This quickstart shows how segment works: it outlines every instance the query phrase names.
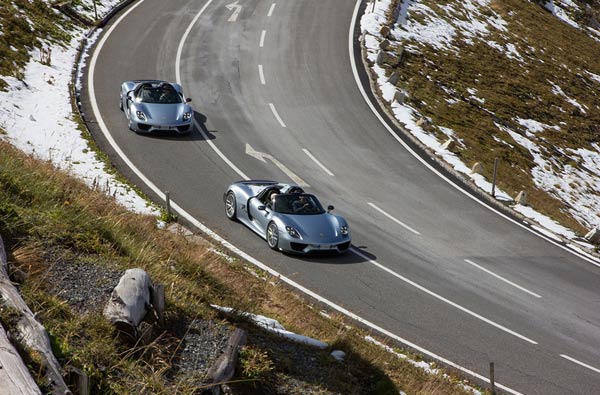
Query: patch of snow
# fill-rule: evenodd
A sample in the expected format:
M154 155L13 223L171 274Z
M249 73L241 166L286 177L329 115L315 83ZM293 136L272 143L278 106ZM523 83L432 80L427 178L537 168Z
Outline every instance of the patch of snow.
M248 319L258 326L271 333L278 335L295 342L315 347L323 350L329 346L325 343L312 338L294 333L286 330L277 320L267 317L246 312L241 312L229 307L224 307L212 304L210 305L212 307L227 314L232 314L239 315Z
M540 232L556 240L561 240L556 237L555 234L559 234L569 239L573 239L576 235L569 229L559 224L555 221L546 216L541 214L530 207L518 204L513 207L516 211L533 220L541 225L546 229L541 228L536 226L531 226ZM550 233L553 232L554 234Z
M58 168L68 171L92 187L100 186L119 203L136 212L151 215L158 215L159 211L142 198L127 185L120 182L112 175L104 170L105 165L96 156L82 136L77 124L73 119L71 100L68 88L78 45L83 37L83 29L73 31L73 38L66 48L59 45L50 46L52 53L52 64L49 66L39 63L39 50L32 51L30 60L25 67L23 82L11 77L3 78L8 84L7 92L0 92L0 124L7 133L1 138L9 142L19 149L40 159L50 161ZM99 11L111 9L119 0L99 2Z
M346 354L346 353L340 350L333 350L330 355L336 360L339 362L343 362L345 358Z
M519 124L527 129L530 134L535 134L544 131L545 129L549 129L560 130L560 127L548 125L532 119L528 119L516 118L516 120Z
M552 86L552 93L556 95L561 96L566 99L566 101L576 107L581 111L585 114L586 112L582 105L579 104L576 100L571 98L567 95L564 92L559 86L550 81L549 81Z

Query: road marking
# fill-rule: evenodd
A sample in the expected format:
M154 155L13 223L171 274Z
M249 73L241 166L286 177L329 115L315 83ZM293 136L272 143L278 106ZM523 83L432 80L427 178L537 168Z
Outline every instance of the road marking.
M512 282L497 274L496 274L489 270L471 261L472 260L465 259L464 261L477 268L497 278L502 281L531 295L538 298L541 298L541 296L531 291L527 290L527 289Z
M463 372L484 382L490 383L489 378L451 361L369 321L285 276L237 247L209 228L177 204L176 200L171 200L171 207L191 224L235 254L246 260L257 267L318 301L323 303L342 314L384 335L440 362ZM140 0L122 15L106 32L99 42L90 61L88 80L89 95L95 117L103 134L111 146L120 157L141 180L158 196L165 200L165 194L140 171L118 146L104 122L97 103L93 84L95 65L103 46L113 31L127 15L145 1ZM192 28L213 0L208 0L190 24L181 41L176 60L176 72L178 84L180 82L180 60L183 44ZM199 129L203 137L225 162L245 180L250 179L228 160L208 138L203 131ZM350 33L353 33L361 0L357 1L351 24ZM515 395L524 395L497 382L495 386Z
M470 315L495 327L518 338L535 345L539 343L510 329L476 313L432 291L409 279L384 266L376 261L371 259L355 248L352 248L352 252L364 259L375 266L383 270L397 278L418 289Z
M271 110L278 121L283 128L287 128L285 124L279 115L273 103L269 103Z
M260 40L259 47L263 48L262 47L264 46L264 42L266 34L266 30L262 30Z
M597 373L600 373L600 369L594 367L579 361L573 358L563 354L560 355L560 356L572 362L591 370Z
M242 9L242 6L238 4L238 0L236 0L236 1L225 6L228 10L234 10L234 11L228 20L228 22L235 22L237 19Z
M375 116L394 139L427 168L458 191L482 206L511 222L564 250L592 264L597 267L600 267L600 261L595 258L589 257L582 253L567 247L543 235L541 235L530 228L516 221L484 202L480 200L459 186L428 163L407 144L400 137L383 118L376 109L373 103L367 94L362 84L354 56L354 33L360 5L362 0L356 0L355 7L349 32L348 46L351 66L357 86L367 105Z
M334 174L329 170L306 149L303 149L303 150L309 157L310 158L330 176L334 176Z
M419 232L407 225L402 222L383 210L374 204L370 202L367 204L382 214L398 224L408 230L417 235L420 235L420 232Z
M258 67L259 75L261 84L264 85L266 84L263 70L263 66L259 64Z
M246 144L245 153L261 161L266 163L265 159L269 159L272 162L291 179L298 185L304 187L309 187L311 186L293 172L286 166L271 155L266 153L261 152L254 150L248 143Z
M276 3L272 3L272 4L267 15L269 17L271 17L273 13L274 9L276 5Z

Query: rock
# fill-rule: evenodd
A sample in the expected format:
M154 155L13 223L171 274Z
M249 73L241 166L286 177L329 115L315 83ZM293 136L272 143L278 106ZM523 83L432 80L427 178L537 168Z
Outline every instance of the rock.
M472 166L471 173L482 174L484 170L482 164L479 162L477 162Z
M346 353L340 350L333 350L330 355L336 360L339 362L343 362L345 358Z
M444 149L452 152L453 150L456 146L456 141L451 137L442 145L442 149Z
M380 50L377 55L377 64L381 66L385 64L393 67L398 65L400 63L400 59L397 55L381 50Z
M389 27L384 25L384 26L381 27L380 32L380 33L383 38L387 38L389 35L391 31Z
M399 80L400 73L396 70L388 77L387 82L392 83L390 84L396 85Z
M416 122L416 126L424 128L427 127L429 123L427 119L423 117Z
M520 191L515 199L516 203L522 205L527 205L527 195L526 191L522 190L523 191Z
M398 89L397 89L394 94L392 101L395 102L397 102L399 104L403 104L406 97L406 92L402 90Z
M385 39L379 43L379 48L383 50L387 50L388 49L390 45L390 41L387 39Z
M595 244L600 244L600 228L596 227L587 233L584 237L588 242Z

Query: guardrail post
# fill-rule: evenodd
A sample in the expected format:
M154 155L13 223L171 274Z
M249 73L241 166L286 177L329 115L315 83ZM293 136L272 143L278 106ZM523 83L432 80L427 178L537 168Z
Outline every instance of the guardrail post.
M171 192L167 191L165 193L166 206L167 214L168 218L171 218L171 210L170 197L170 193Z
M497 171L499 160L498 158L495 158L494 164L493 175L492 191L491 192L492 197L495 197L495 189L496 183Z

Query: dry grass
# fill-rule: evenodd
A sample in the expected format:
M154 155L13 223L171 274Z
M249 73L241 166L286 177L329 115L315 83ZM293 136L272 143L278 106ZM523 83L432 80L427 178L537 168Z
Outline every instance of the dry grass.
M536 165L529 151L515 142L506 132L500 130L495 124L503 125L522 135L526 135L526 129L516 122L517 118L534 119L545 124L560 126L560 130L548 129L535 134L543 156L549 160L557 174L568 165L579 165L565 160L565 150L583 148L594 150L590 145L600 140L600 105L599 84L584 71L600 74L600 45L584 33L560 21L534 2L509 0L492 2L490 7L508 22L508 32L493 32L485 39L501 45L513 43L525 61L505 57L485 42L476 39L472 45L457 42L458 52L453 50L441 51L413 42L420 50L410 54L406 63L398 67L401 77L399 84L407 88L410 94L410 103L424 115L432 120L432 130L442 142L446 137L436 126L451 128L462 143L456 154L470 167L476 162L483 163L486 178L491 179L494 159L500 158L498 185L514 197L521 190L528 190L528 201L534 208L581 234L586 232L586 227L574 219L568 211L569 207L559 198L556 190L542 190L533 183L531 171ZM585 113L559 95L553 93L550 81L561 88L566 95L575 99L588 109ZM476 96L485 100L484 104L472 98L469 88L477 90ZM425 2L433 9L437 9L435 2Z

